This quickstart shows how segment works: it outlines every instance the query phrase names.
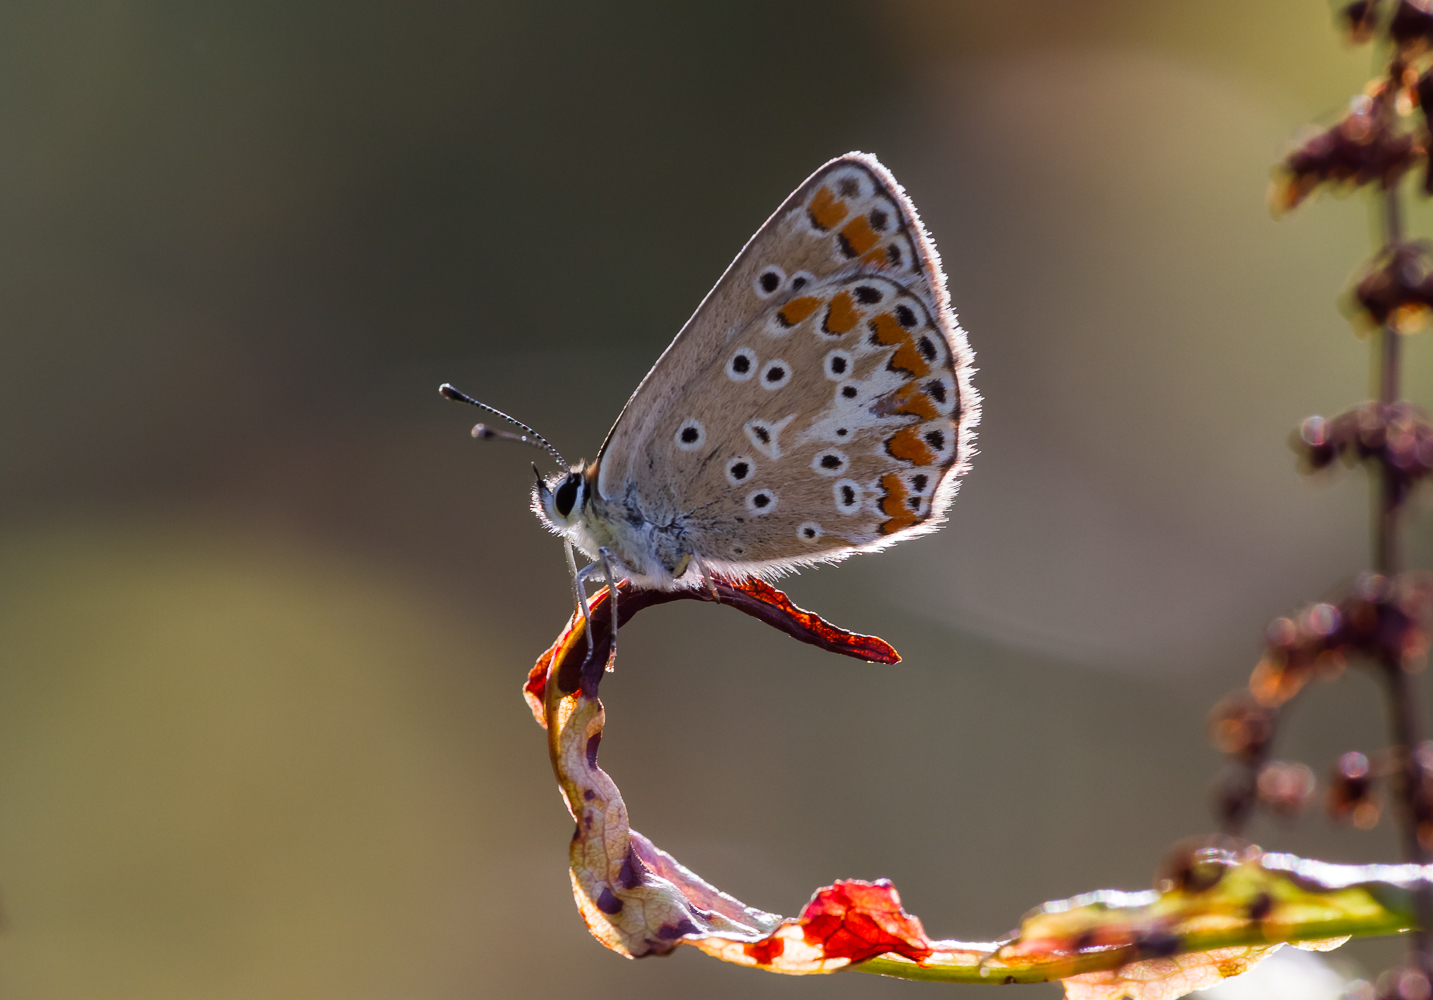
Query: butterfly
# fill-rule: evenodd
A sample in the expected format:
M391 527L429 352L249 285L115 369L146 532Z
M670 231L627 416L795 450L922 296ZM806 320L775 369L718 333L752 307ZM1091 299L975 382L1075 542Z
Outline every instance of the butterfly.
M625 574L634 587L669 590L708 585L715 575L737 582L755 577L770 579L805 566L835 562L933 531L942 524L973 452L981 400L971 384L972 353L949 303L940 257L906 193L874 156L853 152L826 163L794 191L748 242L634 392L592 462L569 463L532 428L444 384L442 394L483 407L522 428L522 436L475 427L479 435L512 437L547 448L564 470L535 484L531 509L564 542L578 604L589 618L583 580L598 570L610 584ZM579 572L573 548L592 561Z

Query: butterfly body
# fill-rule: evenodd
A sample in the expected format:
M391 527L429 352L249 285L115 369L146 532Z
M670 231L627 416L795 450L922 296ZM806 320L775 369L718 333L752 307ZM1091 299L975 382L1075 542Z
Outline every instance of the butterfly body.
M630 495L607 500L595 491L598 465L581 463L566 474L545 482L540 480L534 491L533 510L548 526L596 563L604 549L610 552L634 583L647 588L667 590L700 582L699 575L690 580L684 579L694 553L684 540L685 527L680 517L658 523Z
M853 153L829 162L797 189L749 242L631 397L595 460L536 484L532 508L549 527L594 560L606 556L638 586L668 589L696 586L713 573L733 580L778 576L793 569L878 549L939 527L972 454L980 399L970 384L971 351L949 305L938 256L904 191L873 157Z

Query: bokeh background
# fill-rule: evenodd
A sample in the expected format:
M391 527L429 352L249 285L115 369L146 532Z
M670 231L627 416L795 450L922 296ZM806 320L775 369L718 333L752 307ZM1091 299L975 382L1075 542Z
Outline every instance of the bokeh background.
M797 602L896 644L906 661L882 668L820 654L722 608L681 604L646 612L625 635L602 754L643 833L749 904L789 914L835 877L891 877L932 934L986 940L1040 901L1104 886L1143 888L1170 843L1211 828L1206 711L1248 675L1267 619L1334 592L1366 563L1368 490L1358 474L1301 480L1285 440L1298 419L1364 399L1369 355L1337 310L1337 297L1371 245L1366 203L1325 199L1276 224L1264 203L1270 165L1303 122L1331 120L1368 75L1370 53L1344 47L1322 2L1202 0L611 3L61 0L0 6L0 996L22 998L889 997L975 991L849 975L791 980L723 966L694 953L627 963L591 941L572 906L565 859L570 825L518 686L569 610L562 553L526 510L531 453L466 435L475 415L438 399L445 379L534 423L570 456L592 456L625 398L750 233L823 160L852 148L876 152L907 186L943 252L986 402L979 455L945 531L894 550L788 581ZM1340 751L1382 747L1383 710L1373 681L1355 672L1302 702L1281 749L1324 773ZM1335 830L1316 811L1297 825L1255 824L1260 843L1348 861L1396 858L1391 833ZM1433 400L1428 342L1408 343L1409 395ZM1340 953L1373 973L1396 952L1376 943ZM1427 566L1433 534L1417 525L1410 545Z

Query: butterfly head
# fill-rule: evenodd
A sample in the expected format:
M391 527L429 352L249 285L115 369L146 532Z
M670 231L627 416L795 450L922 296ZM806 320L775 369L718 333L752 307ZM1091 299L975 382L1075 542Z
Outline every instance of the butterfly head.
M578 525L582 518L589 496L588 470L585 463L581 463L565 472L544 479L539 473L534 489L533 508L540 518L555 532L562 533Z

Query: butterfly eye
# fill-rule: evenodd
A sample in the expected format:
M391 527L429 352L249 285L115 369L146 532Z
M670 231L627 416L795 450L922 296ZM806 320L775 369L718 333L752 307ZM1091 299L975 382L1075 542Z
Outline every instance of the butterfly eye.
M581 481L580 476L574 473L568 475L554 493L554 507L562 518L569 517L576 503Z

